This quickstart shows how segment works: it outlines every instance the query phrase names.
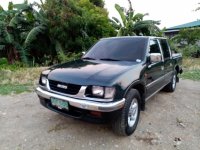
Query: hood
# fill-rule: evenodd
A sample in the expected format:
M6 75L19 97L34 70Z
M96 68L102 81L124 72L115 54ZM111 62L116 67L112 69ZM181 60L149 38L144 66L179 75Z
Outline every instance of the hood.
M112 82L116 81L117 78L135 66L137 66L135 62L115 61L111 61L87 60L77 60L75 61L74 61L55 66L55 67L50 68L51 71L48 75L48 79L68 83L82 85L103 85L101 86L108 85L112 85Z

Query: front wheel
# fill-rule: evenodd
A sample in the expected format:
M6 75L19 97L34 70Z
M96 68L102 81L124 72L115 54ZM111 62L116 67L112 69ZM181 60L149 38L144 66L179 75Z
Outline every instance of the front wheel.
M137 126L140 114L140 99L141 101L140 95L138 91L134 89L131 89L128 94L127 94L125 103L123 109L122 109L120 114L113 120L112 125L114 132L118 134L119 135L128 136L132 134L135 130Z

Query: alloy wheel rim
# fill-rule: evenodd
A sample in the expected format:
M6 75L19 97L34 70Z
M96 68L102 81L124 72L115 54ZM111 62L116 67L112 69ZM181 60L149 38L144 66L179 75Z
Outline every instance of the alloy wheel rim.
M134 98L131 103L130 108L129 106L128 119L128 123L129 127L133 127L136 122L138 113L138 102L136 98Z
M176 75L174 75L173 78L172 85L173 89L175 89L176 83Z

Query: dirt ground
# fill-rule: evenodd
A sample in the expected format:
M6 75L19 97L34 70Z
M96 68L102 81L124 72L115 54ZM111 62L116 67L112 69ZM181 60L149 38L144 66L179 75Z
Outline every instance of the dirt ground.
M113 133L110 126L106 124L94 124L82 121L64 117L41 106L35 93L26 93L18 95L6 96L0 96L0 150L58 150L99 149L126 149L143 150L147 149L154 150L172 150L176 149L185 150L200 150L200 82L198 82L187 80L181 80L177 87L176 91L173 93L169 93L161 92L157 94L148 101L147 102L145 111L141 113L139 124L134 134L128 137L119 137Z

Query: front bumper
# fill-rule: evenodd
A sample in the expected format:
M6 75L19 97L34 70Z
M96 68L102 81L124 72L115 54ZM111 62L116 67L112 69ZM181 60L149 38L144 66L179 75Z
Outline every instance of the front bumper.
M50 99L52 97L62 100L67 101L71 107L72 106L78 108L92 111L107 112L111 112L119 109L123 107L125 102L125 100L124 98L121 100L114 102L95 102L95 101L79 99L65 96L53 93L42 89L43 88L38 87L37 89L36 87L36 92L39 97L45 99Z

